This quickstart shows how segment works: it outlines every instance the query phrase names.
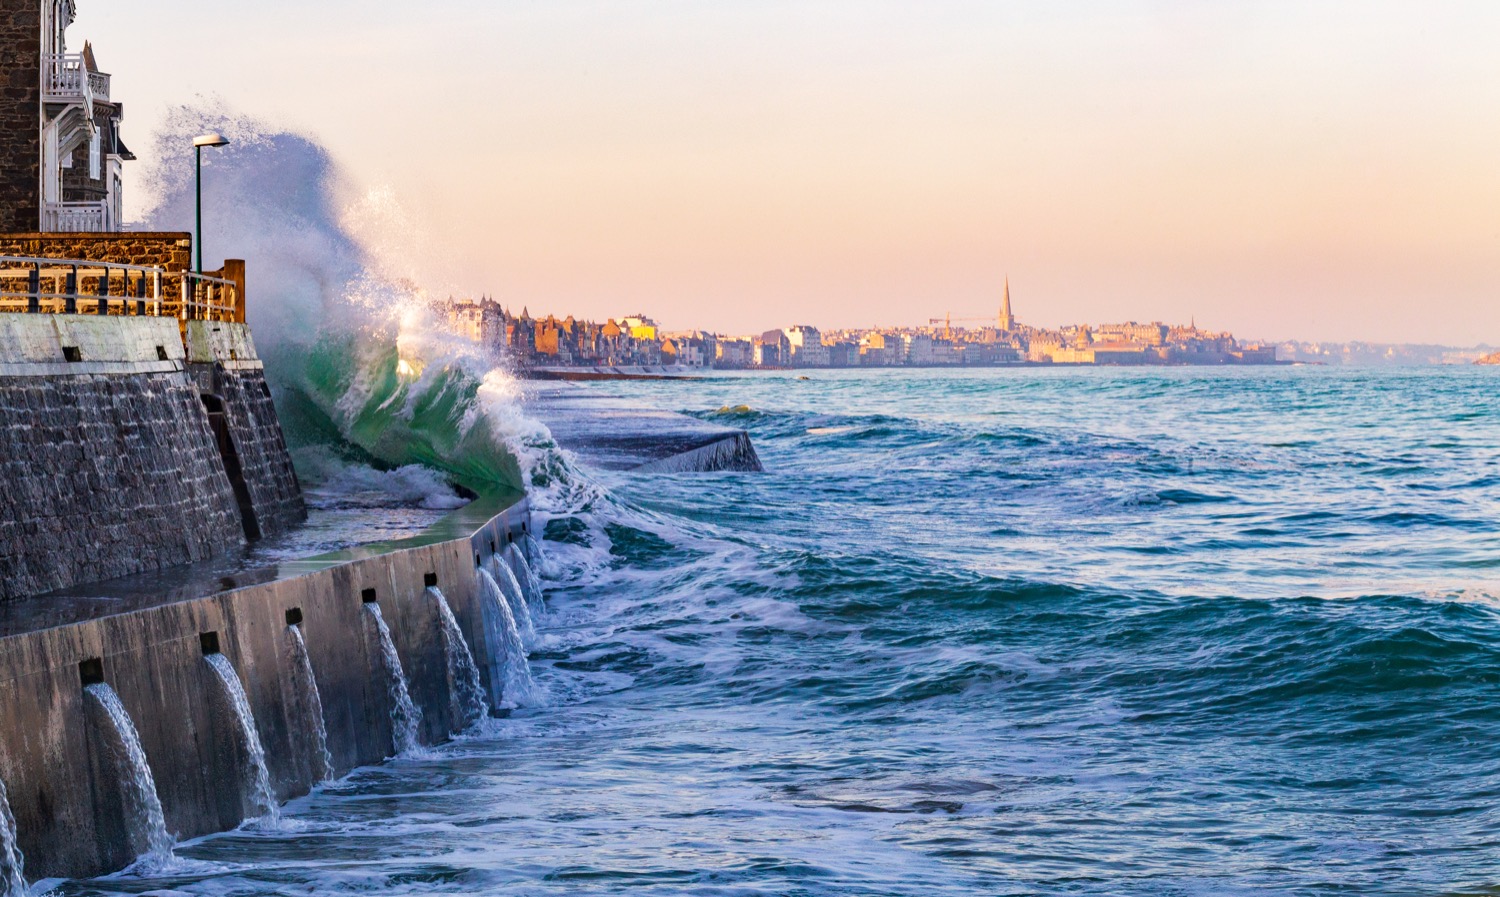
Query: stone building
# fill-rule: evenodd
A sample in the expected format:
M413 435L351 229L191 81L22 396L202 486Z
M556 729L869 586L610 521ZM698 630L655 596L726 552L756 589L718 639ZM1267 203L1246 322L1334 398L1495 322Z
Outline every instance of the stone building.
M795 325L785 330L790 350L789 363L796 367L825 367L829 365L828 351L817 328L807 325Z
M0 81L0 232L105 232L122 230L121 181L123 163L134 158L120 138L121 104L112 100L110 76L100 71L92 47L86 42L79 52L69 52L65 35L76 14L75 0L0 0L0 59L5 59Z
M790 362L791 349L786 333L780 330L769 330L755 337L752 342L752 364L761 367L781 367L788 366Z
M739 368L749 366L752 362L752 340L743 338L719 338L716 343L715 351L716 367L725 368Z

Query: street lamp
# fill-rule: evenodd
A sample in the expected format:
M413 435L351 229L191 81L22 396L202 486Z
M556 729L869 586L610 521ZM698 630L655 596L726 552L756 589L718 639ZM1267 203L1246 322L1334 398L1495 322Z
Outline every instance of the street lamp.
M202 248L202 218L201 155L203 147L221 147L229 144L229 140L217 132L196 137L193 141L195 152L195 181L196 197L195 230L196 269L201 275L203 271Z

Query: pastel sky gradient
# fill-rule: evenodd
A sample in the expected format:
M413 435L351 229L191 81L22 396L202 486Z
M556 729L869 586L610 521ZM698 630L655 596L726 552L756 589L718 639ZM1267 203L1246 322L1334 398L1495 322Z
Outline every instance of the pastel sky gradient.
M413 4L377 0L83 0L70 40L92 39L127 111L126 140L142 150L169 107L211 95L236 110L317 136L361 183L389 187L438 252L420 272L436 288L490 293L519 307L599 318L644 310L670 326L746 332L802 322L824 327L916 323L934 315L993 315L1008 273L1019 319L1035 324L1190 318L1249 337L1500 343L1500 2L1200 0L973 2L962 0L431 0Z

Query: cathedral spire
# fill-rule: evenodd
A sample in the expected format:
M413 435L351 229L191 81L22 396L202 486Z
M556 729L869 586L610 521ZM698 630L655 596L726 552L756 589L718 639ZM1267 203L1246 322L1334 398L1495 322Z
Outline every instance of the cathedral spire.
M1008 274L1005 279L1003 301L998 320L998 325L1000 330L1008 332L1013 329L1014 323L1012 312L1008 279Z

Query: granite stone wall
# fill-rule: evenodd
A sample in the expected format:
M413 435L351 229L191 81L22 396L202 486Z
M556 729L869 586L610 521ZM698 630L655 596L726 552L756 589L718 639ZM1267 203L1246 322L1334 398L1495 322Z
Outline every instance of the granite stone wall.
M185 325L186 353L189 370L210 404L219 405L234 459L228 466L238 465L241 481L235 483L247 519L246 532L252 538L270 537L290 530L307 518L304 502L272 398L272 394L249 327L239 322L191 321Z
M0 232L35 230L39 226L40 146L41 4L35 0L0 0Z
M156 372L0 377L0 481L7 487L0 491L0 600L11 600L70 586L206 559L244 544L239 513L196 388L184 372Z
M183 232L51 233L34 233L36 223L34 215L27 227L1 229L27 232L0 233L0 254L31 257L80 259L92 261L162 267L169 272L178 272L192 268L191 234ZM0 148L5 135L0 134Z
M263 369L258 366L227 369L219 365L214 374L215 394L223 399L225 417L244 475L244 480L259 537L268 537L284 533L306 520L306 511L301 491L275 410Z

